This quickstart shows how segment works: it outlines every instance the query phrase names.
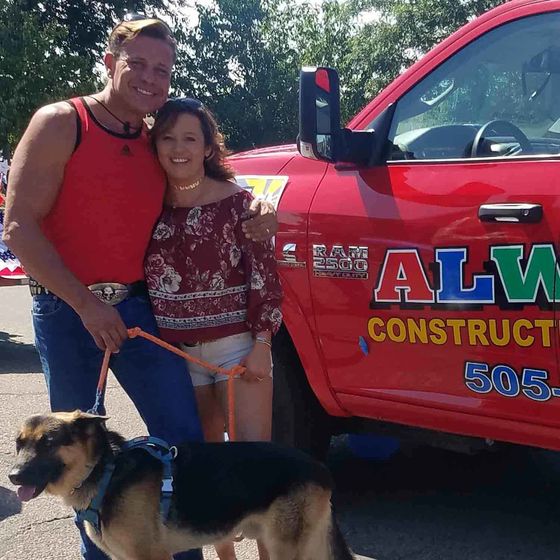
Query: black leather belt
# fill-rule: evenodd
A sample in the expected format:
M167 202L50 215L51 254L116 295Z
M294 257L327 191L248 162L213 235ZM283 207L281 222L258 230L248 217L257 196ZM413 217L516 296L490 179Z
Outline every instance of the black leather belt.
M98 283L87 286L90 291L103 302L112 305L116 305L129 297L144 296L148 296L148 290L146 282L142 280L128 284L124 284L112 282L106 282ZM46 288L33 279L29 277L29 288L32 296L36 295L49 294L55 295Z

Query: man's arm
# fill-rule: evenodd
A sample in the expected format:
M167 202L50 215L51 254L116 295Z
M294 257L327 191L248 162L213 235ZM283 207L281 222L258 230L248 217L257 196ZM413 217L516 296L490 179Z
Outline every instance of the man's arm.
M3 236L3 241L19 258L27 272L35 279L70 305L79 315L100 348L107 348L116 351L127 335L125 326L116 310L100 302L66 267L53 246L42 232L40 225L53 206L61 186L65 167L74 149L76 134L76 119L74 111L67 103L56 103L42 108L34 115L15 152L10 171Z

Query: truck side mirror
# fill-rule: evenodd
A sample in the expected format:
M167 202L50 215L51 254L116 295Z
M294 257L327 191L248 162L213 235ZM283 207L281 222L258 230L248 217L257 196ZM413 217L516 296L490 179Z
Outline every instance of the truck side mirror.
M298 144L299 151L305 157L332 162L337 162L337 144L340 133L340 99L338 74L334 69L323 67L304 67L300 74L299 119L300 126Z
M326 67L303 67L300 73L299 122L298 151L306 158L326 161L332 163L342 162L355 163L361 165L370 165L374 163L373 157L378 151L375 146L375 134L373 130L361 131L340 128L340 94L338 73L334 69Z

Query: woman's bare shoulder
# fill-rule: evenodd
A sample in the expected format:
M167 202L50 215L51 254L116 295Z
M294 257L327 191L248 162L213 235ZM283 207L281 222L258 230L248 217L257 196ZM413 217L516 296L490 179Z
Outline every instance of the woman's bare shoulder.
M243 191L244 189L233 181L221 181L222 188L224 193L227 193L228 196Z

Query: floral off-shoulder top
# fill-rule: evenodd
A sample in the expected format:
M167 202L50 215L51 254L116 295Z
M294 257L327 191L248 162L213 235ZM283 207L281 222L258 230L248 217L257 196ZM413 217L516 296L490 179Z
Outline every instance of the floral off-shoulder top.
M243 189L220 201L196 207L165 207L154 230L145 261L145 274L152 306L162 337L169 342L201 342L249 331L255 333L266 330L277 332L283 319L280 309L282 290L277 273L273 242L254 242L246 238L241 229L242 222L247 218L252 195Z

